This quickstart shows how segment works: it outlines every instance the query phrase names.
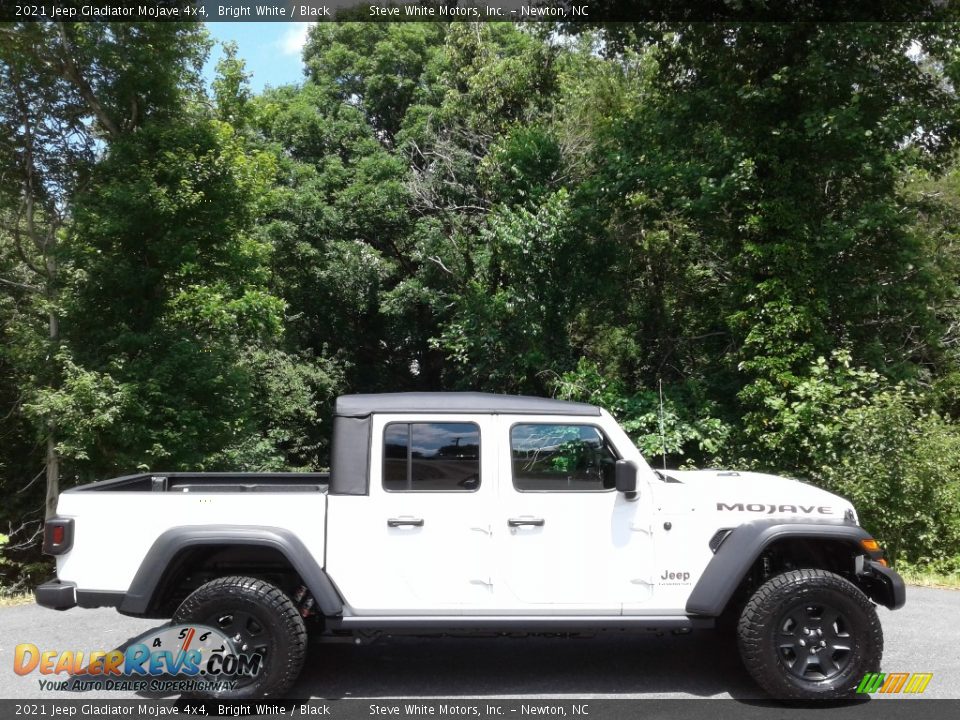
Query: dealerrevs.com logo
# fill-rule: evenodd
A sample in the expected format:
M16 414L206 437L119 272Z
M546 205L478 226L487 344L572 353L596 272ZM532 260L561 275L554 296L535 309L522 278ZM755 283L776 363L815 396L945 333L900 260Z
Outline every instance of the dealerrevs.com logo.
M14 672L22 677L37 672L40 689L46 691L77 691L102 690L168 692L217 692L228 691L256 676L262 668L263 656L260 652L238 652L233 640L214 628L192 624L188 625L168 625L148 632L132 641L122 649L85 651L41 649L31 643L17 644L14 655Z

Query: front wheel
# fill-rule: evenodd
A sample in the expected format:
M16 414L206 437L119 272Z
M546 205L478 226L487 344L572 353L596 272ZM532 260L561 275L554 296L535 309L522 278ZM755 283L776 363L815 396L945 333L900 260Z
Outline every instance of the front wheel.
M221 692L203 693L202 696L235 699L244 699L268 696L280 696L289 690L301 671L305 658L307 635L303 620L290 598L275 586L262 580L246 577L233 576L216 579L203 585L186 598L174 614L174 623L198 623L217 630L234 642L238 650L259 654L262 658L262 665L256 675L239 679L233 689Z
M851 697L866 673L879 671L883 647L882 630L873 603L853 584L836 574L821 570L802 569L784 573L771 579L759 588L745 606L738 623L738 645L743 662L755 681L774 697L789 699L834 699Z

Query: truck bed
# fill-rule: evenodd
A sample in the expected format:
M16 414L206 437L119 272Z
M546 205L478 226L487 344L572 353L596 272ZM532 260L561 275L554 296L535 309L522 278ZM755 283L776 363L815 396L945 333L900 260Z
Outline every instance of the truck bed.
M330 473L287 473L187 472L161 472L129 475L92 483L74 488L68 492L81 492L92 491L205 493L218 492L263 492L280 493L303 492L326 492L329 485Z
M328 473L153 472L120 477L79 486L60 493L56 514L75 520L73 548L57 558L58 577L98 596L126 592L152 546L165 532L175 529L254 527L264 530L279 528L294 535L319 564L323 564L328 480Z

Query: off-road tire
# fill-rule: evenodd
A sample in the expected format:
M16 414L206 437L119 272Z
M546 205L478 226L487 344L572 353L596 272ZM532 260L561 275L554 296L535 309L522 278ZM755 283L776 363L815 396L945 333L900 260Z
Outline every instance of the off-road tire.
M288 691L299 675L305 659L307 635L303 620L290 598L275 586L265 581L249 577L231 576L213 580L203 585L186 598L176 611L173 618L174 623L197 623L221 630L230 637L235 632L244 632L244 642L264 656L261 671L251 680L242 681L234 690L199 694L206 697L244 699L268 696L277 697ZM244 618L243 627L233 623L240 623L240 618Z
M838 575L822 570L802 569L787 572L772 578L758 589L747 603L740 617L737 634L740 653L747 670L759 685L774 697L785 699L836 699L854 697L856 689L866 673L880 671L883 643L882 629L873 604L856 586Z

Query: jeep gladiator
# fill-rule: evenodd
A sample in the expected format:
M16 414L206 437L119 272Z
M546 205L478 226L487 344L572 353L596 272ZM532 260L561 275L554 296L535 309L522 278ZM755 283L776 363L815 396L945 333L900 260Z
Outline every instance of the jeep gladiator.
M289 690L303 666L308 632L329 640L379 634L516 633L728 628L734 632L745 667L766 691L779 698L837 698L851 695L866 673L880 670L883 638L874 603L896 610L905 603L904 585L846 500L796 480L748 472L654 470L609 413L595 406L550 399L474 393L401 393L339 397L334 412L331 473L146 473L97 482L62 492L56 514L45 524L45 551L56 557L57 578L36 589L38 604L57 609L111 606L126 615L204 624L263 657L262 672L238 684L228 697L279 696Z

